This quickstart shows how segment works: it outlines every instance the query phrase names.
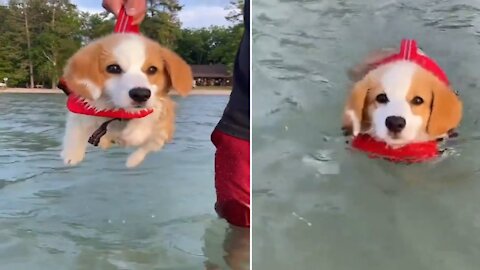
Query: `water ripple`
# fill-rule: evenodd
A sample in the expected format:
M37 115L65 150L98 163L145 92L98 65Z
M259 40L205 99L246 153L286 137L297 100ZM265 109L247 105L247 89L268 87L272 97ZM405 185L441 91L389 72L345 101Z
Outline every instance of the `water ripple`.
M478 130L480 126L480 104L478 68L480 61L480 2L471 0L348 0L328 1L254 0L253 83L253 114L252 163L254 213L253 238L253 252L260 260L254 260L254 269L296 269L299 265L304 269L317 269L320 264L326 269L388 269L392 268L413 269L476 269L480 262L475 252L480 245L478 195L480 188L478 177L480 169ZM370 158L362 153L349 151L339 131L346 90L350 85L345 71L370 51L378 48L396 46L402 38L415 38L427 53L436 59L449 75L455 88L460 89L465 109L459 140L448 142L449 153L435 162L413 166L404 166ZM439 250L440 245L449 248Z
M60 260L64 269L91 269L92 265L114 267L109 261L135 268L139 261L145 269L157 269L174 265L172 269L201 264L198 258L174 248L171 243L181 240L193 254L202 254L202 238L209 223L217 219L213 210L214 192L212 171L214 152L209 136L219 119L228 100L228 96L195 96L178 100L178 118L174 143L166 145L162 151L149 155L142 165L134 169L125 169L125 162L131 150L118 148L106 152L89 146L85 161L77 167L65 167L59 157L65 118L65 97L58 95L30 95L0 94L0 138L0 238L4 244L0 245L2 267L10 269L53 269L59 266L44 262ZM29 260L17 260L28 253ZM165 265L166 261L177 264Z

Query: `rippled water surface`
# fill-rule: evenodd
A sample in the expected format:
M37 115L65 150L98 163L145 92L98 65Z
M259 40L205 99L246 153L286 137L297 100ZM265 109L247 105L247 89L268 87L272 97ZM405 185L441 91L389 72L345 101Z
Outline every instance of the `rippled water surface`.
M480 129L478 121L480 113L480 1L436 0L403 1L353 0L296 1L292 0L258 0L253 3L253 223L253 267L262 270L285 269L385 270L402 269L461 270L478 269L480 264ZM465 113L458 140L450 142L453 149L448 156L433 163L407 166L369 159L365 155L348 150L340 131L340 121L348 84L345 70L374 48L397 46L402 38L416 38L419 45L443 67L464 101Z
M213 163L214 149L210 142L210 133L221 115L228 96L194 96L179 100L176 139L160 152L151 154L139 168L128 170L124 166L128 151L121 149L104 152L90 147L85 162L75 168L65 168L59 158L59 154L64 122L64 95L0 94L0 269L148 269L202 269L204 262L208 260L223 266L223 239L226 228L225 224L218 220L213 210L215 196L213 181Z

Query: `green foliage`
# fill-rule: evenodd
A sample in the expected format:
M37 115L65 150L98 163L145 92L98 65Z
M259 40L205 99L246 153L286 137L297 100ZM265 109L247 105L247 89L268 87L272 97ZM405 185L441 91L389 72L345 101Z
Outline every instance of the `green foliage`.
M9 86L18 86L23 87L31 81L35 84L41 84L45 87L54 87L62 72L63 67L68 58L83 45L95 39L111 33L115 22L114 18L107 13L93 14L82 12L68 0L9 0L8 6L0 6L0 17L3 21L0 25L0 82L7 76ZM142 33L163 45L174 50L190 64L211 64L222 63L232 67L243 29L238 15L232 17L237 19L227 18L236 24L229 27L214 27L198 29L181 29L181 24L177 15L182 7L177 0L148 0L148 8L147 15L141 26ZM231 6L231 14L237 14L238 10L234 7L241 5L241 0Z
M16 21L12 15L10 9L4 7L0 7L0 18L5 18L4 21L0 26L0 49L0 82L3 82L3 78L8 77L8 85L16 85L24 81L24 80L28 75L25 58L27 57L23 47L19 42L22 39L19 39L18 34L21 30L21 24Z
M200 64L209 64L209 54L211 50L210 40L211 32L207 29L203 28L196 30L186 29L182 30L181 34L179 38L176 50L179 54L183 56L185 60L189 63Z
M83 39L82 41L86 43L111 33L113 28L114 28L115 22L114 18L110 16L106 12L99 14L91 14L87 12L80 12L80 19L82 23L80 31L80 34Z
M243 18L243 14L244 0L239 0L235 1L230 1L229 13L228 14L226 17L227 20L235 24L238 24L242 22Z
M213 41L213 45L210 58L210 61L216 63L221 63L226 64L232 71L234 61L236 54L243 32L243 25L237 25L226 29L217 27L214 27L212 33Z
M147 14L141 26L142 33L151 38L158 41L163 45L171 49L175 49L177 40L180 35L180 22L177 17L177 14L182 8L178 2L178 0L147 0Z
M44 22L41 24L33 24L32 47L33 62L35 67L35 78L43 84L55 85L62 71L62 68L69 56L73 54L81 46L81 37L78 32L81 26L81 22L75 7L66 0L49 0L47 4L41 4L43 1L30 1L31 4L40 4L35 7L37 16L36 22Z
M210 64L221 63L227 65L232 72L234 59L243 33L243 25L239 24L227 28L215 26L214 27L191 30L193 29L183 29L177 44L177 52L184 57L187 62L193 64Z
M174 15L164 12L158 12L153 16L147 16L141 26L141 31L147 36L159 42L163 45L171 49L175 49L177 40L180 34L180 24L178 20L172 16Z

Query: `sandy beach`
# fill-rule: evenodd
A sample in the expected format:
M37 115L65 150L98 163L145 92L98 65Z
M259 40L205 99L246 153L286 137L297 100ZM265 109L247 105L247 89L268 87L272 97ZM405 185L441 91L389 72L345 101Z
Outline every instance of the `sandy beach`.
M7 88L3 89L0 89L0 93L12 93L35 94L64 94L62 93L64 92L59 89L52 89L36 88L32 89L28 88ZM210 89L212 88L206 88L196 87L191 93L191 95L229 95L231 91L231 89L225 88L222 89L218 88ZM179 94L173 91L170 93L173 95L177 95Z

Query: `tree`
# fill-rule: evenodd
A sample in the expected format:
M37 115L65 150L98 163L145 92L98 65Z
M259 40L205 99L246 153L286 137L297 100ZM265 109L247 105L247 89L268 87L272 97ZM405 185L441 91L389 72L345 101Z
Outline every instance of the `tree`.
M220 27L212 27L211 40L212 45L209 57L209 61L215 63L222 63L228 66L229 70L232 71L234 62L236 55L237 50L241 40L243 32L243 27L241 24L237 24L237 25L226 28Z
M194 30L190 29L183 29L179 38L177 41L176 52L184 58L188 63L195 64L209 64L209 54L211 49L210 40L211 33L209 29L203 28Z
M70 55L74 53L80 46L81 39L79 35L79 31L81 23L79 17L78 11L74 5L70 4L69 0L49 0L41 7L37 7L43 16L41 19L42 25L38 28L39 33L34 37L35 47L34 52L36 64L38 68L37 72L41 72L36 75L44 80L42 81L49 81L49 84L52 88L56 86L58 78L62 71L62 67Z
M6 76L10 86L28 86L33 87L37 84L55 87L67 59L83 45L97 38L112 32L115 21L109 13L93 14L79 11L75 5L71 4L71 0L9 0L8 6L0 6L0 17L3 21L0 26L0 81ZM183 8L177 0L148 0L148 13L141 27L142 33L157 41L161 44L175 50L190 64L213 64L222 63L232 67L234 58L239 44L243 29L240 21L229 27L214 27L198 29L181 29L181 24L178 18L178 12ZM241 6L243 1L238 1L237 6ZM241 11L233 6L232 10Z
M178 0L148 0L148 9L152 18L155 14L155 13L159 11L164 12L176 13L181 10L183 6L181 6L178 2Z
M183 29L177 43L177 51L189 64L214 64L221 63L227 65L230 71L232 70L235 57L243 32L243 26L240 24L229 27L224 27L214 26L209 28L195 29Z
M244 0L239 0L235 1L230 1L230 6L226 9L230 11L229 12L227 16L225 18L229 21L235 24L240 24L243 20L243 14Z
M79 48L81 38L79 34L80 19L78 11L75 6L71 4L69 0L10 0L8 6L1 11L5 14L2 35L2 43L0 57L2 64L2 72L6 75L1 75L9 78L10 85L28 84L32 88L37 82L46 83L54 88L67 58ZM24 76L26 71L28 75Z
M209 28L193 29L182 29L181 33L176 43L177 52L190 64L215 64L219 63L227 65L230 71L232 71L236 53L242 37L244 28L242 23L243 19L243 10L244 0L231 1L229 8L230 12L225 18L234 24L229 27L225 27L213 26Z
M158 41L165 46L174 49L178 38L181 34L180 29L181 25L178 16L178 12L183 8L178 2L178 0L148 0L147 15L141 26L142 32L147 36Z
M24 48L26 52L28 68L29 68L29 86L33 88L34 82L33 61L31 51L31 39L30 28L31 24L29 24L30 20L30 15L27 2L18 0L9 0L9 20L11 24L10 26L16 30L11 29L11 34L16 36L16 40L20 46L24 46L27 48ZM24 38L19 38L18 34L24 33ZM22 30L18 27L21 23L23 28Z
M108 13L105 12L100 14L91 14L87 12L82 12L81 15L82 26L81 27L82 43L87 43L93 40L106 35L112 32L115 22L113 18L109 18Z
M22 35L23 29L21 20L15 20L12 9L0 6L0 18L4 18L3 22L0 26L0 44L0 81L3 81L3 78L8 78L9 85L17 85L25 81L28 76L26 57L26 54L21 43L24 39Z

